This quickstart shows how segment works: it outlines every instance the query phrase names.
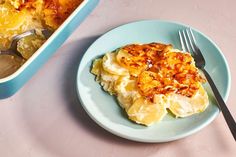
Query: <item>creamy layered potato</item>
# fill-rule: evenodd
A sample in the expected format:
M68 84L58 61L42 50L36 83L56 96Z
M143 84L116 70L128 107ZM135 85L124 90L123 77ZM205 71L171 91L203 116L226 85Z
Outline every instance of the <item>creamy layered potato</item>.
M205 79L196 67L193 59L189 53L182 52L173 48L172 45L168 45L159 43L152 43L148 44L133 44L122 47L113 52L108 52L102 57L94 60L91 71L96 77L96 81L100 83L105 91L112 95L115 95L120 105L126 112L130 120L134 121L134 122L148 126L156 122L161 121L166 114L170 111L177 117L186 117L204 111L208 105L208 96L202 85L205 81Z
M45 29L51 30L52 32L58 28L62 23L78 6L83 0L0 0L0 50L5 50L9 48L11 43L14 36L22 33L32 29L36 29L36 35L29 36L20 40L17 44L17 49L21 56L13 55L0 55L0 60L3 61L0 65L0 78L6 77L11 74L21 66L26 60L30 58L33 54L46 40L40 30ZM3 65L3 62L10 66ZM14 70L10 68L14 66ZM18 61L21 60L21 62Z

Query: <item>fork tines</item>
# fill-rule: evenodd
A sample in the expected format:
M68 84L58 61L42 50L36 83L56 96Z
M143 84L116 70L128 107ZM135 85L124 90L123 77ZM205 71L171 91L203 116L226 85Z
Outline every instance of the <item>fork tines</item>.
M179 35L182 48L183 51L190 52L195 52L197 48L196 47L196 41L192 31L190 27L189 29L181 30L179 30ZM184 46L185 45L187 46Z

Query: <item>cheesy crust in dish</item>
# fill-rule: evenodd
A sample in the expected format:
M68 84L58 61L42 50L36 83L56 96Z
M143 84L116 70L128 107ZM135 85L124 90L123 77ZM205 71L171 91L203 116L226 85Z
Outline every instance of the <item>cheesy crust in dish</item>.
M22 58L22 62L23 62L30 58L33 54L46 40L42 33L40 33L40 29L47 29L52 31L52 32L56 30L73 11L81 4L83 0L0 0L0 50L5 50L9 48L13 37L16 35L21 34L32 29L36 29L36 35L29 36L24 38L17 43L17 51L21 54ZM15 71L11 69L11 70L4 69L5 66L0 66L0 70L4 72L5 75L0 75L0 78L4 78L6 74L9 75ZM13 56L12 60L8 60L7 64L12 65L16 64L15 58L20 59L16 56ZM0 55L1 59L8 58L8 57Z
M150 43L148 44L131 44L120 48L112 52L108 52L102 57L94 60L91 71L96 77L96 81L100 83L105 91L112 95L115 95L120 105L126 112L130 120L134 121L134 122L148 126L156 122L161 121L166 114L170 111L177 117L186 117L204 111L207 107L209 103L207 94L201 83L207 82L196 67L194 60L190 54L190 53L185 52L175 49L170 45L159 43Z

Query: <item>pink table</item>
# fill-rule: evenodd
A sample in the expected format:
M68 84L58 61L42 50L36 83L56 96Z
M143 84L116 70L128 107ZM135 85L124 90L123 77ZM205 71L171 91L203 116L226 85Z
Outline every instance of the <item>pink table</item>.
M205 2L205 0L180 0L178 1L166 0L102 0L98 6L57 52L23 88L16 94L10 98L0 101L0 157L7 157L86 157L101 157L106 156L121 157L139 157L143 156L148 157L154 157L158 156L169 157L177 156L182 157L186 156L200 157L198 156L233 157L236 155L235 143L231 135L221 114L208 126L199 132L182 140L161 144L149 144L132 142L115 136L107 132L92 121L81 107L75 92L75 77L79 61L82 55L91 43L100 35L116 26L133 21L145 19L161 19L177 21L190 25L200 30L214 40L222 50L230 66L232 77L232 83L231 90L227 104L232 113L236 118L236 98L234 94L236 91L236 57L235 49L236 39L236 16L235 12L236 0L226 0L228 1L217 0Z

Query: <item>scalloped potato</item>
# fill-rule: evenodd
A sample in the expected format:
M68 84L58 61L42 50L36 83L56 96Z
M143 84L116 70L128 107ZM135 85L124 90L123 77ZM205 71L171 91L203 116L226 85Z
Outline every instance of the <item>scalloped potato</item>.
M207 108L209 102L207 94L201 83L205 83L205 79L195 66L194 60L190 54L173 48L172 45L168 45L159 43L151 43L149 44L133 44L127 45L118 49L113 52L109 52L99 59L94 60L91 72L96 76L96 81L102 85L103 89L112 95L115 95L120 105L126 112L130 120L134 121L134 122L148 126L153 124L162 120L164 116L168 113L168 110L173 113L177 117L185 117L202 112Z
M12 39L16 35L21 34L32 29L36 29L36 35L29 36L18 41L17 46L17 51L22 55L17 58L21 57L21 61L20 63L24 62L30 58L36 51L46 40L40 30L43 29L48 29L52 31L52 32L56 30L77 7L81 4L83 0L1 0L0 3L0 50L5 50L9 49ZM0 75L0 78L6 77L5 73L9 75L16 71L21 65L19 63L18 68L10 69L5 66L1 65L0 67L0 71L3 71L4 75ZM9 58L4 55L0 55L2 61L12 64L8 60L4 60L5 58ZM14 66L17 62L14 62Z

